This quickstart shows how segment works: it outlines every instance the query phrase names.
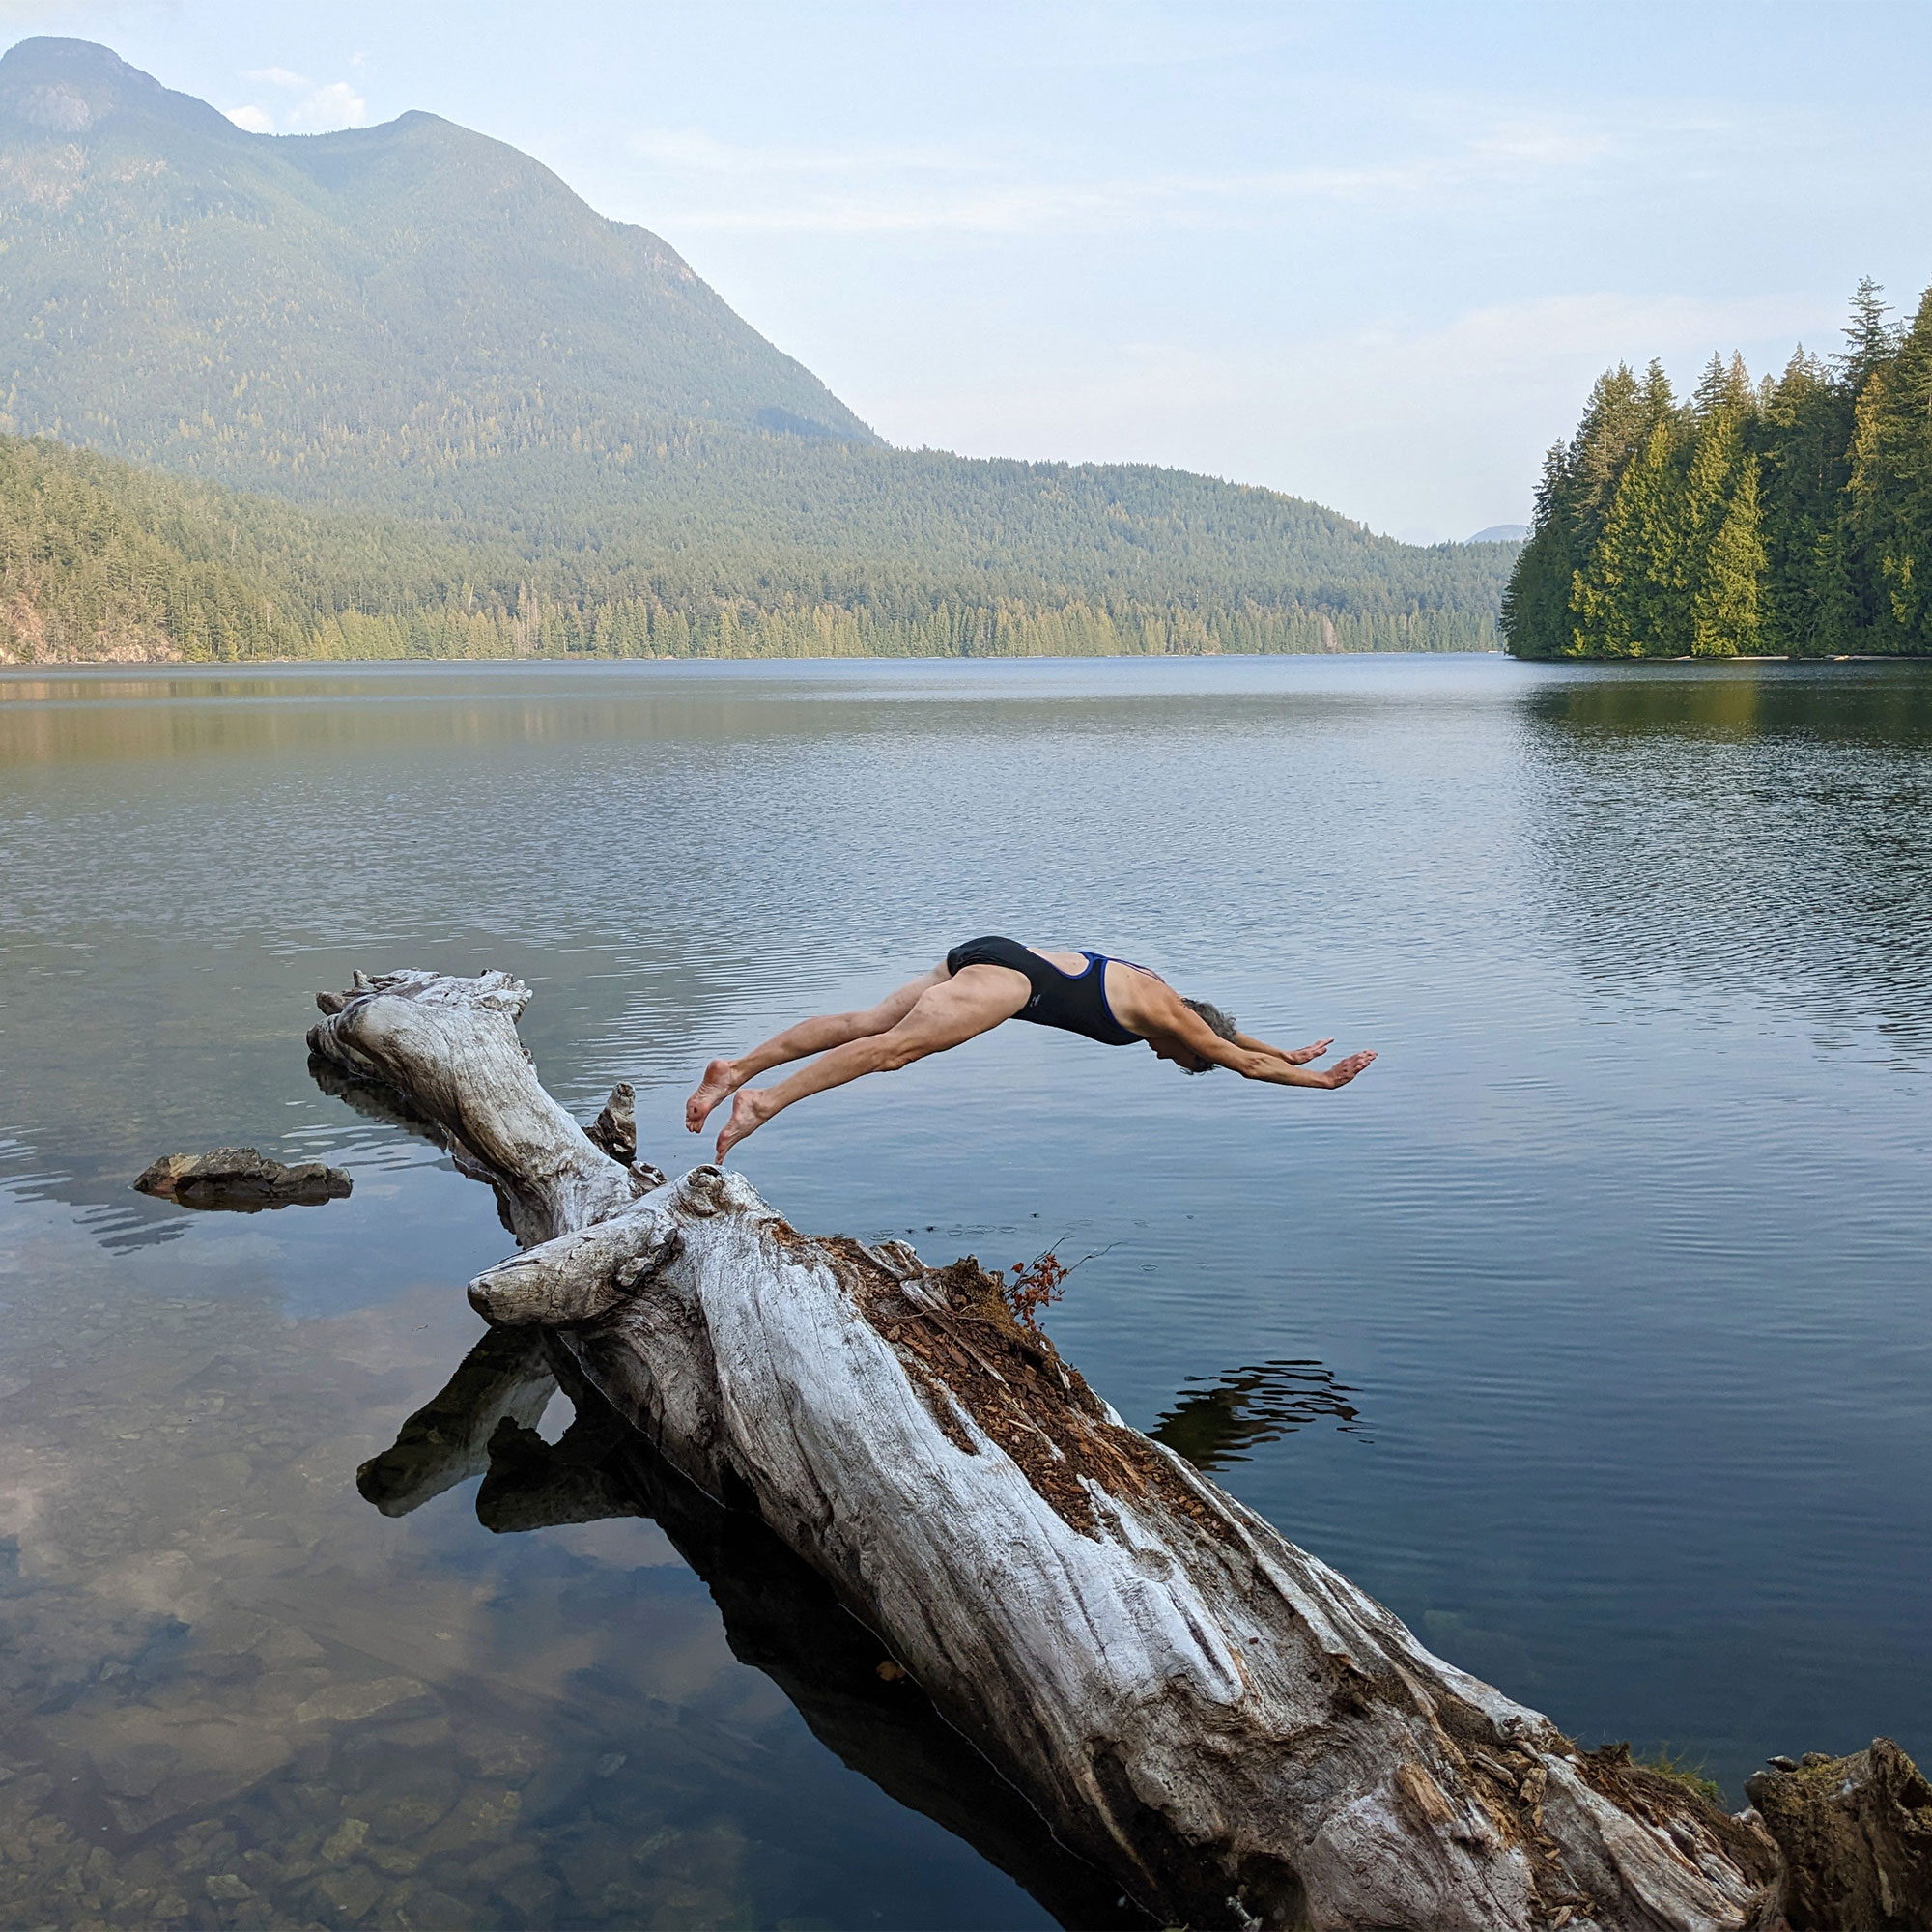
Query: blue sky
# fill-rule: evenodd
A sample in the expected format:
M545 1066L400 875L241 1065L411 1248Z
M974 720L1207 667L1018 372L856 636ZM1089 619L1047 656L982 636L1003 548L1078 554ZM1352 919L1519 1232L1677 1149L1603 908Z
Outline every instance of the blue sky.
M1833 347L1848 289L1870 272L1907 308L1932 276L1932 121L1921 105L1932 62L1932 6L1293 5L698 5L213 0L0 0L0 41L43 31L99 39L163 80L279 132L363 124L424 107L510 142L549 163L602 212L659 231L754 326L804 361L890 440L981 454L1158 461L1291 490L1400 534L1430 540L1525 517L1542 450L1571 426L1591 379L1611 360L1658 355L1684 380L1716 349L1780 365L1796 341Z

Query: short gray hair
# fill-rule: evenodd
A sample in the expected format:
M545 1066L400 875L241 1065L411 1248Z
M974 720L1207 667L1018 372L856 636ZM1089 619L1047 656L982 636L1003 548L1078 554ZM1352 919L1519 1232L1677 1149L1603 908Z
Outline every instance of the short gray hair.
M1181 996L1183 1005L1198 1016L1221 1038L1231 1043L1236 1043L1238 1031L1236 1018L1210 1002ZM1212 1063L1198 1068L1183 1068L1191 1073L1212 1071Z

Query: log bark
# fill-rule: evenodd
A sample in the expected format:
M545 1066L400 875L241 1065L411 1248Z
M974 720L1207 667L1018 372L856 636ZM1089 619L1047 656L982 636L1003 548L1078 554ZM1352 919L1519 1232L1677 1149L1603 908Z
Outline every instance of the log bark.
M993 1279L969 1260L932 1269L906 1246L804 1236L762 1202L742 1176L703 1166L669 1183L603 1151L543 1090L514 1030L528 990L500 973L470 980L404 972L322 996L311 1051L436 1123L469 1170L492 1181L523 1251L473 1281L469 1298L497 1329L532 1328L683 1476L720 1504L749 1509L848 1608L1067 1848L1160 1923L1201 1926L1518 1928L1581 1924L1668 1932L1776 1925L1782 1863L1769 1834L1614 1751L1582 1752L1548 1719L1429 1653L1392 1614L1160 1445L1127 1428L1048 1344L1012 1321Z
M1811 1752L1796 1764L1782 1761L1746 1780L1747 1795L1786 1856L1786 1911L1798 1932L1920 1932L1932 1923L1932 1786L1894 1741L1879 1737L1864 1750L1840 1759Z

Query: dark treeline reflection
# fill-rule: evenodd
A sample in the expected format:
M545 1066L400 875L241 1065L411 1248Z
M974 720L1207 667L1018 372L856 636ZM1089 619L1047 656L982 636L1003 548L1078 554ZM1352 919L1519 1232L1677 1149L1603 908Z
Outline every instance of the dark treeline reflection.
M1771 998L1837 1032L1875 1030L1893 1051L1924 1042L1932 1005L1932 677L1902 667L1846 666L1720 673L1645 671L1542 686L1520 700L1526 739L1524 841L1544 878L1529 903L1596 982L1625 992L1640 982L1673 978L1707 998Z
M1613 735L1740 738L1796 735L1835 743L1932 745L1932 668L1844 665L1828 668L1725 667L1721 671L1689 667L1644 668L1606 677L1600 673L1538 685L1522 701L1524 710L1542 724Z
M516 1533L627 1517L653 1519L710 1591L734 1657L774 1679L823 1745L895 1799L948 1828L1010 1875L1065 1927L1136 1928L1152 1924L1107 1879L1062 1847L1019 1793L961 1734L829 1587L750 1511L724 1507L688 1482L530 1330L502 1330L485 1335L431 1402L405 1423L393 1446L362 1466L357 1488L384 1515L403 1516L468 1477L484 1472L475 1506L480 1522L497 1533ZM576 1417L554 1445L533 1427L561 1378Z
M1276 1360L1235 1370L1213 1378L1189 1378L1196 1385L1184 1388L1149 1433L1205 1472L1249 1460L1250 1452L1319 1420L1333 1420L1342 1433L1358 1433L1359 1410L1347 1399L1357 1392L1336 1381L1329 1370L1313 1361Z

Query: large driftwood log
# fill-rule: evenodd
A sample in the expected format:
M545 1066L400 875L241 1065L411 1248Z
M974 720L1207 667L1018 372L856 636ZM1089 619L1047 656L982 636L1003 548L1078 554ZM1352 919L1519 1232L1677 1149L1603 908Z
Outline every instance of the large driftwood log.
M1670 1932L1776 1924L1781 1860L1769 1835L1616 1752L1581 1752L1548 1719L1430 1654L1392 1614L1166 1450L1126 1426L1050 1348L1009 1320L995 1282L969 1261L933 1270L905 1246L802 1236L736 1176L704 1166L668 1184L604 1152L543 1090L514 1030L528 990L500 973L467 980L405 972L324 996L311 1050L359 1080L383 1083L441 1128L467 1169L492 1180L524 1251L470 1284L471 1302L497 1327L532 1325L688 1479L721 1502L745 1504L829 1586L1068 1846L1164 1924L1511 1929L1577 1923Z

